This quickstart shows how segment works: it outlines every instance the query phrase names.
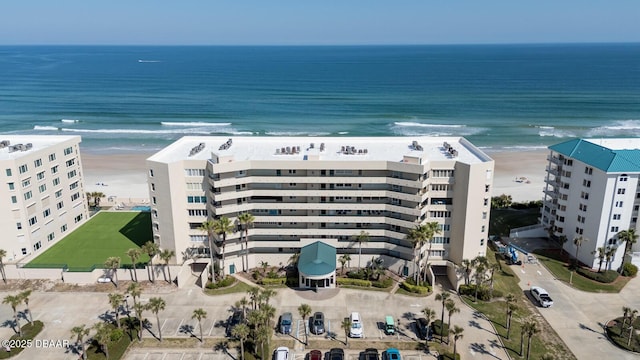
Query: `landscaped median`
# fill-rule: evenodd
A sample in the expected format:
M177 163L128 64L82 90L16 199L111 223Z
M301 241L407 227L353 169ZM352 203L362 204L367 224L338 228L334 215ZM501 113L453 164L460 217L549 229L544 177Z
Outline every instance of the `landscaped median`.
M22 338L17 334L13 335L8 341L4 341L2 345L5 349L0 349L0 359L5 359L10 358L22 352L25 348L33 346L34 338L42 331L44 324L40 321L37 320L31 323L22 326ZM9 348L9 352L5 350Z

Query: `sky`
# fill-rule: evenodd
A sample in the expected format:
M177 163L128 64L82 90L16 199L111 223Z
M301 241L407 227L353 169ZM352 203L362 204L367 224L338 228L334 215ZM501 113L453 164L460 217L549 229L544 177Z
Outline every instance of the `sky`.
M468 44L523 43L625 42L640 42L640 0L543 0L529 1L507 0L329 0L108 0L7 0L0 3L0 45L66 44L121 45L360 45L383 44Z

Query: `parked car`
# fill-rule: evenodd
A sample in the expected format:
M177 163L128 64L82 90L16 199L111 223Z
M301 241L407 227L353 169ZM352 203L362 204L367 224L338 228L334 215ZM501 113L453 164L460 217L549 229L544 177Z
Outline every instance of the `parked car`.
M322 352L318 350L313 350L309 352L308 356L308 360L322 360L323 356Z
M379 354L377 349L372 348L368 348L363 352L361 354L360 360L380 360Z
M553 305L553 301L546 290L540 287L534 286L532 286L530 290L531 294L541 306L546 308L551 306Z
M416 329L416 333L419 339L426 340L432 340L433 335L433 331L432 327L428 324L428 322L426 318L418 318L415 323Z
M362 319L360 319L360 314L356 312L352 312L350 316L349 315L349 320L351 320L351 329L349 329L349 337L356 338L361 338L364 333L364 329L362 327Z
M384 352L383 353L383 360L401 360L401 356L399 350L395 348L389 348Z
M395 322L393 317L391 316L385 316L385 333L388 335L393 335L395 332Z
M275 350L274 359L275 360L288 360L289 356L289 348L285 347L279 347Z
M344 350L339 348L334 348L329 351L329 360L344 360Z
M243 312L240 310L236 310L227 321L226 335L230 337L231 335L232 337L232 331L235 326L239 324L244 320L243 317Z
M292 315L290 312L286 312L281 315L280 319L279 328L280 333L285 334L289 334L291 333L292 321Z
M325 331L324 318L324 314L321 312L316 312L310 320L311 320L311 324L310 329L311 333L316 334L316 335L323 334Z

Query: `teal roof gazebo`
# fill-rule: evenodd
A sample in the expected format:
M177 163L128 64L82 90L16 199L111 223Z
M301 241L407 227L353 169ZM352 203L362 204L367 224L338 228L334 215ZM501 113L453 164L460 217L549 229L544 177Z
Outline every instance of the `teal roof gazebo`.
M300 283L301 287L334 287L334 281L336 266L336 249L332 246L318 241L301 248L298 263L298 269L300 276ZM310 278L313 281L309 282Z

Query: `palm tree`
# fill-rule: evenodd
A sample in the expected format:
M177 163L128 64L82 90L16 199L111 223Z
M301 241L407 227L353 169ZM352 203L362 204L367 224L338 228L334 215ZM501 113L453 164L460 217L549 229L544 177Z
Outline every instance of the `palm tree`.
M260 288L256 287L252 287L246 291L249 296L250 302L251 300L253 310L256 310L260 294Z
M348 347L348 340L350 331L352 324L350 317L345 317L341 323L341 327L345 333L345 346Z
M245 260L243 256L243 271L247 271L245 270L248 269L248 229L252 226L255 219L253 215L249 212L245 212L238 215L238 221L242 226L243 230L245 234L244 238L245 240L245 251L244 255L246 256L246 269L245 266ZM241 242L241 254L242 252L242 240Z
M626 259L626 255L628 255L631 251L632 246L638 241L639 236L636 232L636 228L630 228L630 229L622 231L618 233L618 240L625 243L625 246L623 262L624 263Z
M167 249L161 251L159 255L160 259L164 261L165 263L165 267L167 268L169 277L169 283L173 283L170 271L169 263L170 259L174 257L175 255L175 251Z
M133 308L135 312L139 322L138 340L142 342L143 322L143 316L142 316L144 311L147 310L147 307L141 303L135 303L134 301L134 305Z
M434 235L441 233L440 226L439 222L430 222L420 226L424 227L423 228L424 236L425 241L429 244L425 265L424 282L427 283L427 273L429 265L429 260L431 252L433 240Z
M362 268L361 267L362 246L362 243L367 243L370 239L370 235L367 231L362 231L358 234L354 235L354 241L358 243L359 245L358 269Z
M244 343L247 339L248 338L250 333L250 329L246 324L242 323L233 327L231 334L240 341L241 349L241 360L244 360Z
M22 331L17 312L17 306L23 301L21 297L18 295L6 295L3 300L2 304L9 304L12 308L14 315L14 320L18 329L18 334L21 339L22 335Z
M213 240L215 232L214 222L210 220L206 220L199 228L199 230L205 232L207 236L209 244L209 248L211 264L211 272L212 282L215 283L214 265L215 261L214 256Z
M84 360L88 359L87 358L85 343L84 338L89 335L90 331L90 328L87 328L84 324L80 326L76 326L71 329L71 332L72 336L76 338L76 346L79 344L82 350L82 359Z
M507 335L507 339L509 339L510 335L511 320L512 318L513 312L517 309L514 303L515 303L517 299L514 294L510 293L506 295L506 321Z
M237 308L242 308L243 316L243 318L246 317L246 308L249 302L246 297L243 297L235 303Z
M153 258L159 253L160 249L159 250L159 245L152 241L147 241L142 247L142 251L146 253L149 257L149 266L151 270L151 282L155 282L155 273L153 263Z
M532 320L528 321L530 322L525 323L525 326L528 338L527 353L526 360L529 360L530 352L531 341L533 336L541 330L538 327L536 322Z
M137 304L137 298L139 298L141 294L141 288L139 283L135 282L131 283L130 283L126 291L126 293L133 297L134 306L135 305Z
M162 298L158 297L153 297L149 299L149 303L147 305L149 310L156 315L157 325L158 325L159 337L160 342L162 342L161 323L160 325L159 316L159 312L165 309L166 303Z
M491 263L490 265L489 263L490 279L490 299L493 298L493 292L494 288L493 286L494 280L494 276L496 271L501 269L501 265L498 263Z
M433 321L434 320L436 315L436 311L430 308L426 307L421 310L421 311L427 321L426 327L428 328L432 320Z
M266 304L267 305L269 304L269 300L276 295L277 295L277 291L270 289L266 289L260 290L260 292L258 298L262 304Z
M574 267L575 265L577 268L578 262L578 255L580 247L584 244L582 243L588 242L588 239L582 236L577 236L579 237L575 237L573 241L575 246L576 246L575 261Z
M4 283L6 284L6 277L3 259L6 257L6 250L2 249L0 249L0 272Z
M604 261L606 252L606 248L603 246L596 248L596 251L592 252L592 254L595 254L597 250L597 257L599 260L599 265L598 272L601 272L601 268Z
M90 207L91 205L91 200L93 197L94 192L86 192L87 202L87 206Z
M124 296L122 294L118 293L110 293L109 295L108 293L109 302L111 306L115 313L117 326L119 328L121 328L120 319L119 314L120 316L120 308L124 300Z
M141 254L141 250L138 248L132 248L127 251L127 256L131 259L132 263L133 270L135 282L138 282L136 267L137 263L140 258Z
M609 265L612 261L612 259L614 256L617 250L617 247L613 246L609 246L606 251L605 254L605 269L608 270L609 270Z
M200 308L193 310L192 320L193 319L197 319L199 324L200 336L200 341L203 342L203 338L202 321L202 320L207 318L207 313L204 309Z
M463 338L463 333L464 329L459 326L456 325L451 331L453 335L454 339L454 351L453 356L454 354L454 359L457 359L457 341L462 338Z
M26 307L26 311L29 315L28 320L29 323L32 323L32 316L31 312L29 308L29 298L32 292L31 288L23 291L18 295L23 302L24 302Z
M414 251L414 278L417 285L419 282L419 266L418 259L419 251L424 241L424 233L419 225L414 228L410 230L406 238L410 241L413 247Z
M292 266L297 267L300 255L300 253L299 251L293 254L292 254L288 260L288 263Z
M346 264L351 261L351 258L349 254L344 254L337 260L340 262L341 266L341 274L344 275L344 269Z
M298 308L298 312L301 317L303 318L303 322L305 331L305 345L308 345L308 341L307 326L306 318L310 315L312 311L311 307L307 304L301 304Z
M440 326L440 332L441 342L443 342L444 322L444 312L446 305L447 300L450 298L451 294L447 292L443 292L436 295L435 298L436 301L441 301L442 305L441 321Z
M461 312L460 311L460 309L456 306L454 301L450 299L448 301L447 299L445 306L447 310L448 314L448 323L449 329L451 326L451 318L453 314Z
M524 350L524 337L527 332L527 323L525 322L523 322L520 330L521 332L521 344L519 354L521 358L524 354L523 352Z
M217 235L221 236L222 240L221 239L222 251L222 264L221 268L222 272L222 277L224 277L225 272L225 268L224 264L225 260L225 254L226 236L233 233L233 227L231 222L229 218L223 216L214 222L214 230Z
M109 358L108 343L110 342L111 336L112 331L108 324L101 322L94 324L93 328L96 330L96 334L94 336L94 340L98 343L105 355L108 360Z
M478 257L476 262L475 271L475 291L474 296L475 300L473 301L477 302L478 298L478 291L482 286L485 279L485 274L487 266L487 262L485 257Z
M468 259L464 259L461 261L461 265L464 266L465 270L464 269L465 275L465 285L469 285L470 283L470 275L472 271L472 261Z
M99 206L101 201L101 198L104 198L106 195L102 192L101 192L98 191L93 193L94 202L94 206Z
M109 257L104 263L105 268L110 269L111 269L113 273L115 276L115 283L116 289L118 286L118 275L117 271L120 266L121 261L120 257Z
M629 313L628 317L629 321L630 328L629 326L630 332L630 336L633 331L634 327L633 326L634 321L637 319L638 314L638 310L634 309ZM621 334L625 333L624 332L624 329L622 329Z
M256 329L255 333L256 339L261 345L261 351L262 359L266 359L265 354L265 342L268 345L269 340L271 336L271 329L268 327L264 326L260 326Z
M632 310L630 307L626 307L626 306L622 308L623 312L623 321L621 324L620 333L622 334L624 330L626 323L627 318L628 318L632 311Z

